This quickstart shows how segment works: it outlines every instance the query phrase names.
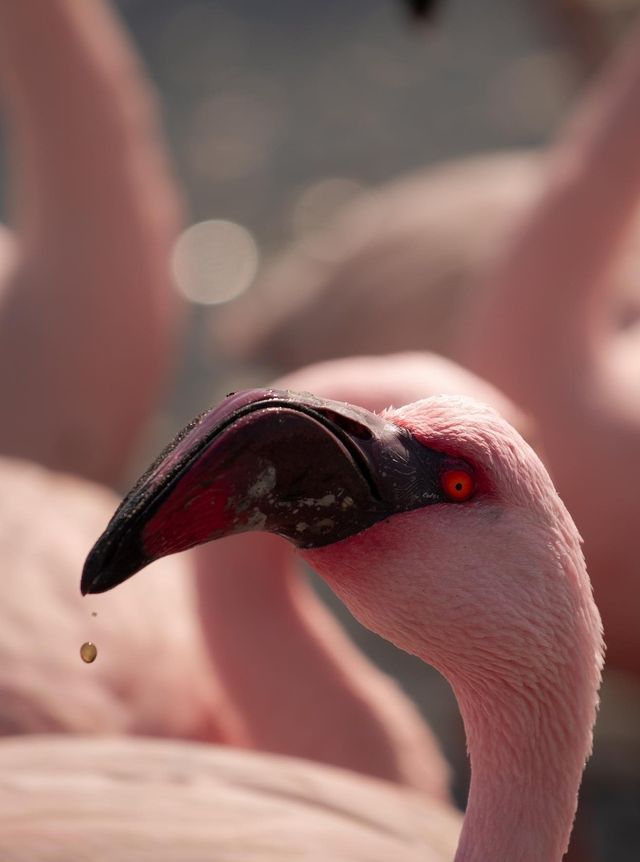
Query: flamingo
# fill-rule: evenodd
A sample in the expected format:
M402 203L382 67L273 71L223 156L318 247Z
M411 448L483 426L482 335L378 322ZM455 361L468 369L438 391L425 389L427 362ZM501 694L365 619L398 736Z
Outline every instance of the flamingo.
M41 737L0 739L0 857L8 862L52 862L53 858L71 862L234 862L238 860L327 859L365 859L369 862L440 862L453 856L460 815L435 799L426 806L424 796L383 782L301 760L194 743L123 738Z
M546 6L553 7L553 13L564 30L571 49L585 71L592 71L600 67L609 55L634 14L637 0L620 3L614 2L593 3L588 0L554 0Z
M4 411L0 434L0 453L33 459L51 468L111 484L121 478L165 383L180 316L169 274L168 255L180 221L180 206L158 131L155 104L135 54L110 7L101 0L0 0L0 90L7 121L15 232L0 232L0 401L12 408Z
M243 535L201 548L190 558L174 561L156 581L157 605L141 627L136 625L125 604L98 607L98 619L91 620L65 575L78 568L100 521L113 503L114 494L87 482L2 458L0 462L0 534L5 576L0 582L3 608L13 624L4 628L0 644L0 688L3 692L0 728L4 733L67 731L148 734L220 742L312 759L398 782L440 798L449 798L450 771L432 734L398 687L365 660L300 576L289 544L273 536ZM426 395L450 391L482 397L523 428L526 420L495 389L449 361L431 354L407 354L384 357L361 357L325 363L297 371L277 382L281 386L313 389L325 395L354 400L374 411ZM162 712L148 692L148 666L154 655L163 655L170 648L174 662L162 661L164 687L176 694ZM77 646L90 635L99 643L100 655L90 688L84 686L88 670L78 661ZM251 637L239 637L237 620L252 614ZM50 594L51 600L34 606L29 597L37 592ZM125 643L114 651L113 632L126 630ZM278 714L279 703L287 696L289 725ZM48 518L34 521L32 511L46 507ZM300 685L302 661L309 690ZM99 711L87 704L102 702L109 706ZM187 678L182 673L187 663L192 669ZM194 576L198 595L191 595ZM208 654L202 658L202 639Z
M114 496L88 483L54 475L31 466L6 463L2 471L4 529L0 537L7 574L0 584L7 615L21 622L0 638L0 683L4 691L2 720L5 732L86 731L142 733L223 742L322 761L407 785L439 798L449 798L449 769L432 734L399 688L364 660L297 572L292 552L286 543L273 536L239 536L199 549L191 559L182 560L175 578L187 569L196 580L198 599L191 595L192 579L184 579L184 596L173 583L158 579L158 603L146 626L137 629L120 606L100 608L98 619L92 621L63 577L79 565L92 533ZM278 381L280 386L312 388L326 395L352 399L375 411L444 390L471 394L491 402L513 421L525 424L513 406L488 385L444 359L433 355L405 354L395 356L356 358L311 366ZM156 700L142 693L129 702L138 675L145 675L136 688L147 693L149 657L170 648L175 658L163 676L164 689L176 691L167 708L158 712ZM76 647L92 633L102 653L90 696L114 704L99 717L83 705L85 669L78 660ZM38 615L28 597L39 589L59 596L57 601L38 605ZM131 635L106 664L103 655L112 655L113 630L124 629ZM238 619L252 613L251 638L238 636ZM45 505L52 517L34 523L31 512ZM284 696L289 701L288 722L277 716ZM191 675L175 682L193 654ZM53 643L42 661L43 643ZM303 663L306 688L299 682ZM202 638L208 653L202 661Z
M172 320L164 257L175 222L175 199L149 113L150 98L132 52L108 6L97 1L77 4L58 0L44 5L0 3L0 23L5 28L0 70L13 131L22 227L19 246L9 232L0 232L3 301L4 403L10 405L0 447L56 467L112 483L123 468L162 375L154 351L165 351ZM200 632L189 587L168 585L163 600L159 595L154 619L137 629L122 604L107 608L92 622L63 578L79 564L95 528L92 518L111 504L108 492L84 482L2 458L0 481L5 493L0 534L5 577L0 585L8 621L0 641L2 702L0 732L91 731L178 736L296 752L301 744L308 755L422 787L448 798L449 770L432 735L399 689L364 660L301 583L295 592L303 619L297 642L315 647L315 665L307 654L307 668L325 681L328 702L322 721L309 715L304 735L269 728L268 712L249 735L231 706L222 680L239 700L254 703L261 690L257 674L249 691L229 670L237 650L237 635L218 645L218 677L202 655ZM144 682L150 657L170 650L175 660L165 665L164 686L175 694L171 709L159 711ZM77 660L77 647L90 633L114 656L106 666L100 661L90 686L85 686L86 670ZM293 592L283 571L280 601L272 604L283 627ZM126 647L109 650L112 627L129 631ZM141 315L152 346L144 362L139 360ZM273 570L282 562L279 548L259 558ZM34 607L28 596L38 590L52 597L45 607ZM25 351L24 341L46 321L46 334ZM339 670L334 655L339 642L352 671ZM45 502L52 513L45 522L32 518ZM43 376L38 350L55 359ZM188 655L196 672L186 681L181 670ZM329 731L336 714L350 733ZM247 551L238 546L231 558L246 565ZM35 405L42 413L37 423L28 420ZM59 120L70 113L64 137ZM121 362L137 370L122 376ZM74 247L78 240L87 241L84 250ZM39 375L31 386L28 373Z
M0 451L76 473L75 477L14 458L0 457L0 534L3 620L0 647L0 734L52 731L149 734L240 743L245 738L221 688L202 684L208 665L198 628L189 622L196 614L188 580L177 590L171 577L154 601L153 619L135 620L125 602L110 604L101 618L91 619L69 583L69 573L79 568L94 531L116 498L105 488L79 478L83 475L114 484L122 474L166 375L168 348L179 318L169 285L167 252L178 225L179 204L160 142L152 94L133 50L110 6L100 0L25 0L24 4L0 0L0 83L8 124L17 233L0 228L0 396L4 404ZM89 680L77 654L80 642L91 637L112 647L110 661L98 664ZM162 683L175 694L172 710L159 710L155 693L146 686L150 662L163 655ZM186 660L203 671L187 679L183 673ZM139 339L143 327L149 341Z
M0 73L13 140L20 239L0 230L3 375L0 371L0 391L10 408L0 436L0 449L102 481L115 481L153 401L164 363L159 363L173 324L164 257L176 224L176 203L150 111L150 97L132 51L108 6L100 2L0 3ZM121 601L91 621L64 576L78 566L98 519L113 499L102 488L17 461L0 460L0 483L4 490L0 536L5 577L0 585L7 620L2 639L0 732L91 731L178 736L296 751L302 734L274 740L267 714L249 738L213 668L208 669L189 587L169 585L146 624L137 627ZM371 668L300 584L295 604L303 609L302 642L315 646L317 674L323 671L329 705L321 722L308 715L304 751L309 755L423 787L448 798L448 769L435 741L409 702L391 682ZM163 685L174 694L171 709L159 710L145 683L150 657L171 652L172 662L164 662ZM108 664L99 662L89 687L76 648L91 632L113 658ZM260 696L259 676L249 694L229 670L238 640L231 632L225 663L220 643L216 664L237 696L253 701ZM293 591L283 573L280 601L272 609L287 608ZM111 650L113 627L128 631L127 645ZM352 662L350 674L336 666L337 643ZM337 714L352 733L331 733L328 724ZM281 561L279 548L261 558L273 570ZM39 591L51 600L35 608L28 596ZM138 338L142 314L151 349ZM188 680L181 675L187 655L194 670ZM46 503L50 515L43 521L32 517ZM247 552L238 546L234 559L246 562ZM136 367L136 375L122 374L122 364ZM44 355L48 358L47 375L41 374ZM32 336L47 323L42 339ZM357 733L361 744L358 752L352 744ZM35 407L39 421L29 419Z
M628 538L636 531L640 510L635 486L640 470L640 329L637 321L621 332L610 324L606 311L612 287L612 272L622 247L632 231L640 198L640 117L637 107L640 96L640 24L638 20L624 47L571 118L549 158L549 172L535 204L491 270L469 313L469 324L462 335L467 364L503 390L534 417L547 464L585 540L585 551L607 637L608 663L635 674L640 673L640 635L637 622L640 599L637 558ZM585 492L597 476L598 497Z
M111 491L79 478L55 473L35 464L0 457L0 543L2 566L0 585L2 620L0 639L0 735L46 733L106 733L139 734L241 744L244 740L241 723L221 686L215 686L195 616L195 602L187 560L164 561L157 573L158 589L141 615L133 605L143 597L139 584L132 584L138 597L114 596L92 616L74 588L72 573L79 570L93 538L117 499ZM93 640L99 647L98 660L90 668L83 664L77 651L85 640ZM158 687L172 693L170 703L161 702Z
M448 796L449 773L432 736L426 733L424 723L390 682L363 659L301 576L292 549L282 538L263 534L233 536L196 549L195 564L202 630L216 674L242 718L256 749L318 760L415 787L431 795ZM279 379L274 386L315 392L325 397L353 402L374 412L393 404L404 404L428 395L450 392L482 398L528 433L526 419L497 390L447 360L432 354L405 353L383 357L357 357L312 365ZM238 637L238 622L242 618L251 636Z
M481 294L493 265L509 242L513 232L536 199L546 168L542 153L507 151L452 160L361 194L312 239L307 237L281 252L266 269L250 292L219 310L214 321L216 347L226 358L263 363L280 373L306 364L347 355L382 354L404 350L432 350L464 364L465 353L460 334L473 296ZM612 280L612 297L605 312L622 332L640 317L636 286L638 281L637 230L619 258Z
M120 734L176 738L300 754L407 785L442 799L449 799L449 769L433 736L399 687L367 663L321 604L287 568L292 563L279 547L240 541L224 549L215 562L230 569L220 569L220 580L244 566L245 578L222 598L228 623L211 654L198 621L193 559L162 561L153 598L142 617L136 610L143 599L140 583L132 583L134 596L114 595L91 617L68 574L79 569L94 536L114 505L115 495L91 482L53 473L37 465L0 458L0 545L3 563L2 596L3 624L0 640L0 735L51 733ZM290 738L271 722L275 696L265 699L265 678L273 678L269 661L277 641L289 655L304 655L309 686L326 697L321 709L297 693L290 705L304 726L291 728ZM266 571L274 580L273 596L263 587L263 614L268 600L272 611L266 625L254 631L251 643L239 637L237 622L229 625L241 601L253 599ZM90 670L80 661L78 646L90 636L99 646L98 662ZM254 674L234 673L242 647L253 653ZM290 685L298 674L290 659L281 676ZM33 522L32 512L44 508L48 517ZM172 693L168 703L160 702L159 689Z
M385 354L405 350L431 350L454 359L458 319L484 269L509 235L509 230L534 197L542 167L540 159L533 153L515 151L453 160L357 196L331 223L314 237L306 237L276 257L250 292L219 310L214 321L216 348L232 359L259 361L280 372L345 355Z
M546 153L506 151L450 161L358 195L324 228L293 243L268 266L251 291L219 311L213 323L217 348L229 358L262 362L280 372L312 362L352 354L384 353L407 349L432 350L464 363L467 355L459 337L469 301L486 284L486 274L510 240L513 230L535 201L546 176ZM621 330L640 317L637 285L640 271L637 257L638 233L634 231L611 276L612 294L606 313ZM565 3L554 3L555 14L566 15ZM573 12L583 5L572 1Z
M231 396L187 427L130 491L88 556L81 579L84 594L112 589L155 559L223 536L248 530L266 530L287 537L365 626L433 665L451 681L465 722L472 772L470 795L454 862L494 859L559 862L567 846L583 767L591 747L603 650L601 629L575 527L540 461L513 429L490 408L463 397L438 396L378 415L346 404L286 390L253 390ZM263 823L262 854L280 859L287 845L285 820ZM333 858L363 858L367 834L334 850ZM326 811L328 795L302 792L307 812ZM271 780L265 762L256 760L244 785ZM242 840L243 831L216 825L219 841ZM435 810L426 799L421 810L442 823L442 802ZM294 821L299 813L295 788L285 795ZM433 859L451 859L450 852L430 846ZM406 820L399 815L396 829L404 835ZM424 855L412 836L412 851ZM275 787L275 804L284 795Z

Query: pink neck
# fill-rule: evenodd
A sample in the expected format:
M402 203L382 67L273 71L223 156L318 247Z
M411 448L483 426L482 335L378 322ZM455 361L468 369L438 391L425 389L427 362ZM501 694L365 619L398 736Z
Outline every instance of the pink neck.
M473 673L458 670L458 666L440 668L453 686L464 721L472 774L467 810L455 862L542 862L559 862L567 848L577 805L577 797L584 766L592 748L592 730L596 716L599 675L599 620L586 583L576 606L572 624L562 623L558 638L550 638L550 628L539 638L537 632L528 633L525 650L522 643L498 654L478 640L469 645L476 655ZM565 601L558 596L558 607Z
M218 677L240 713L245 716L250 742L258 749L316 760L414 787L441 798L448 798L448 769L431 734L402 694L360 654L302 576L292 549L285 541L271 535L255 533L226 538L196 549L197 580L203 632Z
M353 663L359 658L341 630L298 572L292 550L284 540L270 535L254 533L231 537L197 548L197 559L199 604L204 635L219 676L241 713L247 717L248 730L253 743L258 749L336 762L338 754L330 749L333 742L326 726L326 705L330 703L345 716L350 715L349 702L357 699L350 680ZM338 653L344 653L344 663Z
M10 120L9 129L13 143L12 178L15 182L18 227L36 242L43 242L39 234L58 230L62 236L67 223L57 224L70 207L60 203L70 201L80 210L74 213L76 232L91 231L94 218L104 219L105 207L118 227L110 208L113 195L129 183L145 193L147 182L164 194L163 178L157 176L157 162L164 157L153 138L156 132L153 105L134 53L109 6L102 2L78 3L73 0L25 0L19 4L0 0L0 86ZM99 210L91 206L97 197L105 197Z
M109 4L96 0L0 0L0 86L9 137L9 174L12 187L12 222L19 235L18 264L9 281L0 285L10 309L0 319L0 398L15 405L0 431L0 448L5 452L43 462L50 467L112 484L121 474L148 419L164 380L180 315L170 281L168 253L178 228L178 202L156 127L154 103L134 53ZM42 365L49 367L45 386L42 381ZM47 417L46 435L42 433L42 416ZM28 331L30 350L23 349Z
M602 339L609 335L608 295L612 284L611 271L635 217L640 191L640 161L637 157L640 141L640 21L627 42L574 113L559 141L549 152L547 177L538 199L491 270L468 320L463 350L468 365L537 415L562 416L568 377L574 387L576 369L590 366L601 349ZM538 350L541 332L545 340L545 351ZM532 348L537 362L529 362Z
M486 689L468 694L456 691L465 723L472 775L468 804L455 862L507 862L559 862L567 847L577 803L577 790L590 744L590 737L575 742L571 735L574 717L565 704L536 702L526 690L515 701L513 691L504 692L505 699L500 705L496 702L501 694Z
M460 531L468 516L434 508L426 521L419 511L391 519L345 542L304 554L365 625L437 668L451 683L464 719L472 771L470 797L455 862L559 862L568 844L583 767L591 749L602 649L600 619L594 604L577 537L566 512L558 507L554 530L544 527L545 543L534 527L520 531L518 547L511 556L506 546L521 518L510 518L506 509L490 530L466 528L466 541L452 566L449 541L454 529ZM512 559L511 590L495 593L499 561L490 555L496 547L499 560ZM402 549L387 556L386 547Z

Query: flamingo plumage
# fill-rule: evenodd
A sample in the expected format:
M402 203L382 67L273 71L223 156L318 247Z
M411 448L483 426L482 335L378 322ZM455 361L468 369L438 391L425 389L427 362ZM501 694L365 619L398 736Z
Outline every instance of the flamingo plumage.
M424 796L383 782L302 760L195 743L124 738L42 737L0 739L0 856L8 862L146 862L236 862L240 860L279 862L283 859L348 860L350 847L368 862L439 862L452 856L461 815L435 800L426 807Z
M466 862L494 859L559 862L568 843L583 766L590 752L602 658L601 628L576 530L540 461L512 428L493 411L469 399L441 396L378 415L346 404L281 390L255 390L234 395L190 425L152 466L125 499L86 560L81 587L86 594L113 588L156 558L233 533L259 528L286 536L363 623L402 648L435 665L451 681L464 717L472 767L471 793L455 859ZM345 844L338 858L359 858L357 843ZM273 849L274 831L265 827L264 854ZM443 850L433 858L452 858Z
M35 460L50 468L113 484L122 479L167 381L181 314L170 280L169 253L180 224L180 200L170 173L159 131L153 95L135 53L111 8L101 0L23 0L0 3L0 89L8 136L12 229L0 234L0 400L6 408L0 430L0 453Z
M28 0L18 4L0 1L0 85L9 136L14 232L0 228L0 396L4 408L0 440L0 552L2 559L2 634L0 638L0 734L46 732L129 733L211 740L239 741L238 725L220 687L199 685L205 675L183 676L184 658L208 666L199 631L191 622L196 609L188 578L178 589L171 578L147 620L135 620L122 602L105 606L105 614L93 620L75 593L70 576L80 565L96 528L116 499L108 489L80 477L115 483L122 478L165 379L170 351L180 317L169 281L168 252L179 223L179 198L166 163L152 93L133 49L109 4L98 0ZM156 695L147 688L148 664L162 655L163 683L176 693L171 710L157 710ZM78 645L93 636L111 655L88 676L78 659ZM112 631L127 632L126 640L112 641Z
M209 741L241 742L243 738L238 720L222 689L215 685L198 627L193 623L196 611L188 561L175 559L157 569L158 589L143 615L134 610L125 596L115 596L96 610L96 618L78 595L73 579L97 530L118 499L111 491L79 478L55 473L32 463L0 457L0 547L2 555L0 661L0 735L47 733L113 733L150 735ZM93 639L99 647L98 661L89 669L77 654L81 643ZM173 694L169 703L161 703L154 679ZM180 570L185 577L175 580Z

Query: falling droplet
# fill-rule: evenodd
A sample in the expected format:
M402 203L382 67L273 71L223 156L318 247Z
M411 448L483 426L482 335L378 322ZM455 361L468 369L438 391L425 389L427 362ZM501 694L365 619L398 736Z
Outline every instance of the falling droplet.
M90 642L86 642L82 644L80 649L80 653L82 660L86 663L92 663L96 659L97 655L97 648L94 643Z

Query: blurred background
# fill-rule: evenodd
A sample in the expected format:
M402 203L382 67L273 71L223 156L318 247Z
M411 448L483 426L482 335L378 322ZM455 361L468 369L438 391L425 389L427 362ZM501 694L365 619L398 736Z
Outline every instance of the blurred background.
M116 4L132 34L160 96L164 121L175 166L188 202L189 221L203 232L186 235L206 258L202 266L178 272L178 290L193 302L185 366L172 396L169 423L175 426L227 391L243 384L242 370L229 365L217 350L212 333L219 303L251 289L257 275L280 249L326 224L349 198L364 189L444 160L496 149L536 147L548 141L574 96L613 40L612 32L624 25L624 2L618 1L617 17L602 17L601 45L585 47L567 18L557 13L562 4L486 0L446 3L431 25L415 26L393 0L331 0L321 3L280 2L266 7L260 0L233 2L157 0L122 0Z
M388 0L326 0L319 2L244 0L118 0L114 4L134 42L156 90L174 168L186 201L186 225L171 253L175 289L187 307L187 325L173 377L162 404L130 462L129 477L133 477L186 421L230 390L267 382L273 373L267 362L245 361L219 345L220 321L234 302L246 301L272 260L293 243L310 258L331 256L331 250L314 239L343 206L371 187L454 158L502 150L538 149L550 141L571 104L626 30L636 5L629 0L536 3L525 0L454 0L441 4L430 23L414 22L399 3ZM364 631L317 585L364 649L388 672L396 676L428 717L455 766L456 796L463 803L467 779L463 732L447 685L425 666ZM624 798L603 794L593 822L594 859L637 860L640 808L638 781ZM2 221L8 221L7 172L2 176Z

